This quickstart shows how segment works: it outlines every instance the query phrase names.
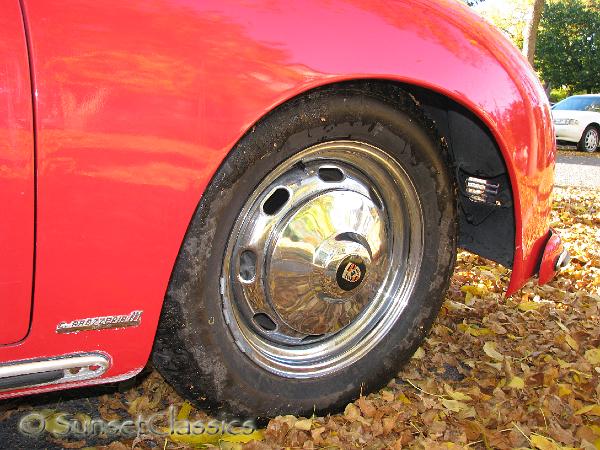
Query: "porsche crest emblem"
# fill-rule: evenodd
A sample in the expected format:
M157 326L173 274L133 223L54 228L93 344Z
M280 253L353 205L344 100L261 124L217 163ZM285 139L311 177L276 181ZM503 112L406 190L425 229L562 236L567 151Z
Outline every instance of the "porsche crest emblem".
M351 283L355 283L359 281L362 273L360 267L356 264L352 262L348 262L343 272L342 277L347 281Z
M366 273L366 265L364 261L360 256L354 255L349 255L342 261L338 267L336 275L337 283L340 288L346 291L349 291L354 289L360 285L365 277Z

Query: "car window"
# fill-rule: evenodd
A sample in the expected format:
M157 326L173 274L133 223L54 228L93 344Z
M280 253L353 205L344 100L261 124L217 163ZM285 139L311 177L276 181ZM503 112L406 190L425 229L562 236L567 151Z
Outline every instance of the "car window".
M560 102L553 106L552 110L572 110L585 111L600 112L600 96L596 97L570 97Z

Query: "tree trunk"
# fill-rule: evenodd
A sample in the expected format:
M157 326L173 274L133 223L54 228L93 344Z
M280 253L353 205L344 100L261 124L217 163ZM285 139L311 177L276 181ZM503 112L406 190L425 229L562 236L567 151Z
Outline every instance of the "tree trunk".
M550 96L552 88L552 84L553 83L544 81L543 83L543 87L545 92L548 99L550 99Z
M522 48L523 53L533 67L535 49L537 37L538 28L545 2L545 0L534 0L527 19L524 32L523 49Z

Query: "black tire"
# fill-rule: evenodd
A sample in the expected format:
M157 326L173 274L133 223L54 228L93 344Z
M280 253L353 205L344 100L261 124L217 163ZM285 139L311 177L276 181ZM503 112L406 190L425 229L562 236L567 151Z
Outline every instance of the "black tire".
M595 152L600 144L600 130L597 126L593 125L589 125L584 131L580 140L577 145L578 150L586 152L591 153ZM591 133L596 133L596 141L598 144L593 148L586 145L586 140Z
M456 191L445 149L433 126L407 94L395 87L379 82L341 84L316 90L289 101L264 118L243 137L223 163L205 192L192 220L177 260L164 304L153 352L153 364L174 388L198 407L245 418L270 417L281 414L311 415L315 412L330 412L339 410L359 396L380 388L393 378L422 342L436 317L447 289L455 261L457 232ZM334 139L357 140L386 148L405 170L416 188L423 210L424 249L421 267L416 279L415 290L401 317L377 346L353 364L333 374L313 379L288 379L264 370L243 354L236 345L224 320L219 287L224 251L233 224L245 200L265 175L292 154L315 144Z

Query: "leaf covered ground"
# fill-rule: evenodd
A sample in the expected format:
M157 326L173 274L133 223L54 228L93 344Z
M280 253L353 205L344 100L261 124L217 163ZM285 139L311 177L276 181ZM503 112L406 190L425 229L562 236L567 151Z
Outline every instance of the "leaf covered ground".
M246 443L221 441L216 438L195 440L159 437L148 435L122 441L73 439L66 440L46 435L41 441L23 440L13 428L18 444L80 448L92 445L115 450L135 448L187 448L192 445L232 449L324 448L331 449L377 449L532 448L541 450L569 448L600 449L600 191L571 188L555 190L552 226L560 232L571 253L572 262L557 279L543 287L531 282L510 298L502 297L511 273L497 264L462 251L443 308L427 340L407 365L386 388L348 405L343 413L324 417L301 418L289 416L272 419ZM156 372L150 372L139 384L86 401L84 416L120 419L164 410L173 404L180 418L205 419L204 413L192 409L165 384ZM50 414L61 409L76 414L71 403L27 405L28 398L4 405L0 413L0 433L5 434L9 425L16 427L16 419L32 409Z

